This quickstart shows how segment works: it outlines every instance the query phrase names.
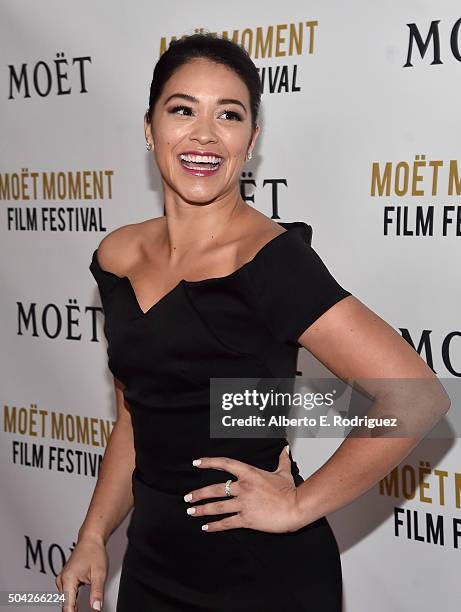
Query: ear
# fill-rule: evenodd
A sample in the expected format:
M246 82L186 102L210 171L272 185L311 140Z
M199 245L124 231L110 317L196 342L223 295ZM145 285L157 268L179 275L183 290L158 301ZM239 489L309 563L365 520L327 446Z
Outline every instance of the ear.
M154 140L152 135L151 124L148 118L147 111L144 116L144 130L146 143L149 142L152 146L152 150L154 147Z

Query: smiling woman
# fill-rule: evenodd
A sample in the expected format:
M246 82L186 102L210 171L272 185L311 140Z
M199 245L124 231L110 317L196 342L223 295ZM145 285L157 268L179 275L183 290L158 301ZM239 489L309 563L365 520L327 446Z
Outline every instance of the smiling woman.
M340 612L342 596L341 562L337 542L325 515L346 504L373 485L409 452L418 440L347 440L323 467L304 480L283 437L223 438L210 437L210 378L295 378L299 347L307 348L341 378L417 377L434 379L433 373L408 344L337 281L311 245L312 227L303 221L275 222L245 203L240 196L239 176L253 150L260 130L257 120L262 88L257 69L245 51L233 42L203 33L173 42L155 66L144 124L145 137L161 175L166 215L121 227L108 234L94 251L90 269L98 285L105 316L108 362L116 387L119 416L108 444L95 491L73 553L56 582L59 589L69 591L71 612L80 584L91 583L90 602L94 609L101 609L108 566L105 546L110 536L133 507L119 585L117 612L281 612ZM442 396L435 392L433 406Z
M253 126L252 109L259 107L259 100L254 102L246 85L234 71L222 63L192 56L187 63L176 68L158 93L160 99L156 100L153 110L149 109L145 117L146 140L153 148L157 164L163 176L185 200L208 202L230 194L235 188L243 161L250 155L259 132L259 126ZM223 97L222 91L234 92L233 96ZM190 95L189 91L200 91L200 95ZM208 181L196 181L197 177L210 179Z

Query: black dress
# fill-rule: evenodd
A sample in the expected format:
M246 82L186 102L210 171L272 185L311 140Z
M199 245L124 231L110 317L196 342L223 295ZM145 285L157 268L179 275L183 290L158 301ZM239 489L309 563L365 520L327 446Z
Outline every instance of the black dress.
M195 281L181 281L145 313L141 309L129 279L101 269L95 250L90 267L98 285L105 317L104 324L110 372L125 384L124 395L132 411L136 464L132 479L134 506L127 532L128 546L123 560L116 612L302 612L337 612L341 611L342 581L340 557L337 542L325 516L292 533L271 533L245 528L211 532L202 531L201 525L230 515L188 516L183 495L194 489L237 477L225 471L194 467L191 460L204 456L228 456L273 472L287 438L227 439L209 437L209 378L295 377L299 347L297 339L322 313L351 293L339 285L310 244L312 227L301 221L278 223L287 230L266 243L251 260L227 276ZM296 486L304 482L297 465L289 453ZM195 503L211 502L210 498Z

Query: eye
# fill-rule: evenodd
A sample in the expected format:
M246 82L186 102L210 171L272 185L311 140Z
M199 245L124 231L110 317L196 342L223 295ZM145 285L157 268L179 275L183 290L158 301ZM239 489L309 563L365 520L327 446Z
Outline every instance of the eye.
M240 114L234 111L225 110L223 114L225 114L229 115L231 120L243 121L240 115Z
M172 114L185 114L183 113L178 113L178 111L185 111L186 114L192 113L192 109L190 107L182 105L178 105L170 109L169 110L168 112Z

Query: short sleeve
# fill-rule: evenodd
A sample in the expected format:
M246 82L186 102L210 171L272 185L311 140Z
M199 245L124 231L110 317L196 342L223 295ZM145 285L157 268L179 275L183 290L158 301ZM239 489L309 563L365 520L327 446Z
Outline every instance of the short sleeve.
M250 270L250 279L260 310L261 315L271 329L275 337L282 342L301 346L298 339L307 328L336 303L352 294L339 283L310 243L312 232L312 227L303 222L293 222L284 226L289 228L263 249Z

